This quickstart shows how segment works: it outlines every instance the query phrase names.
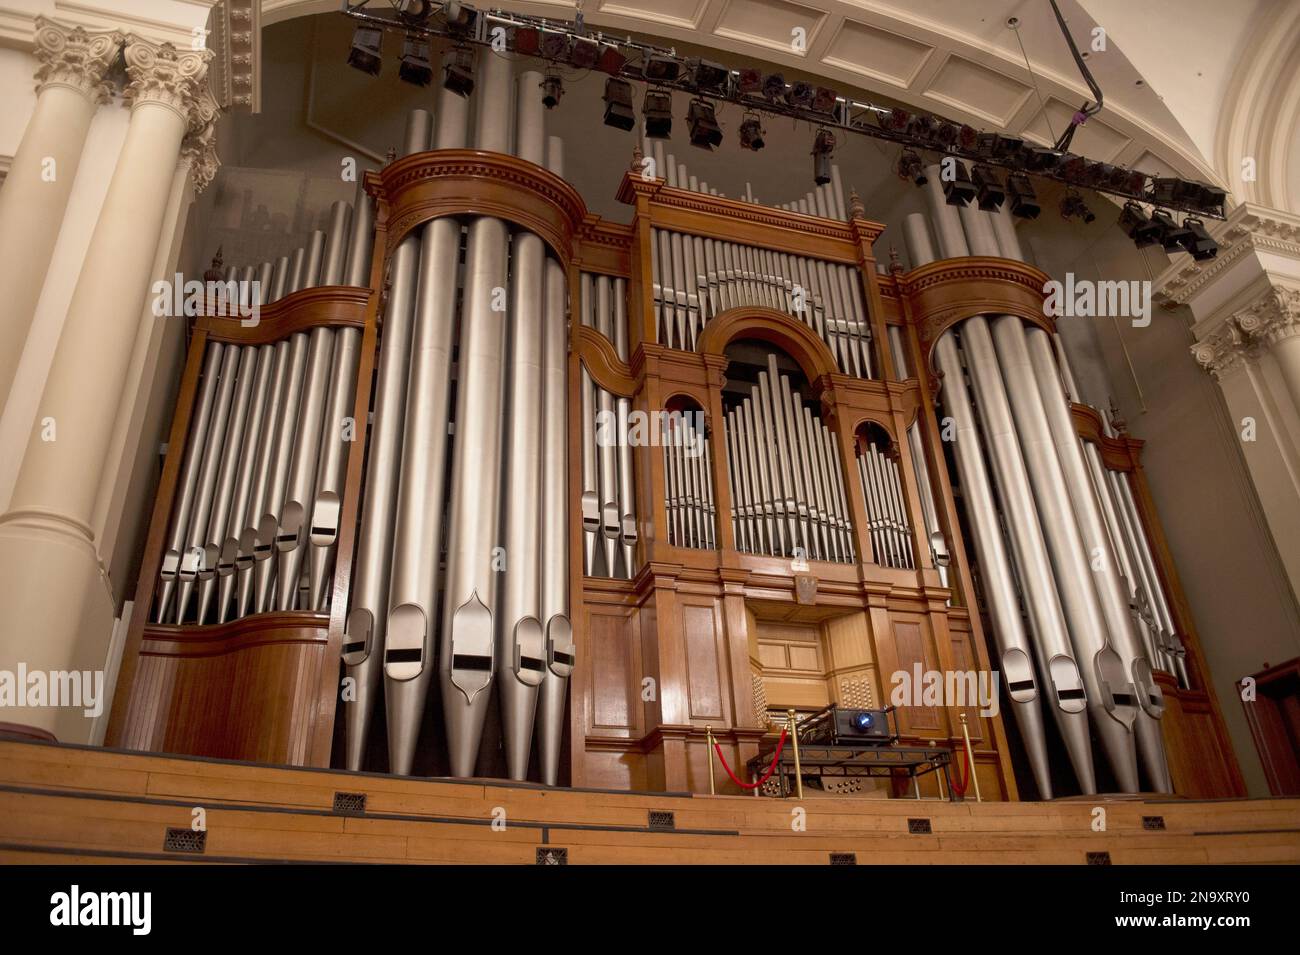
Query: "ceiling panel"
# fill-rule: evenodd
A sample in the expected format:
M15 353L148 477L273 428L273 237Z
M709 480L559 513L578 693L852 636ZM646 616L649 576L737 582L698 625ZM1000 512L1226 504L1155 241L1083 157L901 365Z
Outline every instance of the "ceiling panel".
M727 0L725 8L721 11L715 29L716 35L795 55L804 55L813 45L819 28L827 18L828 14L809 6L784 0ZM802 50L795 48L793 42L795 29L803 29L805 44Z
M1072 152L1100 161L1113 162L1132 139L1094 116L1076 130L1070 148ZM1057 99L1048 99L1045 119L1043 110L1039 109L1023 130L1024 135L1044 143L1052 143L1066 129L1076 109Z
M823 57L824 63L903 88L909 88L935 49L930 45L853 20L844 20L832 38Z
M950 54L936 73L924 93L928 98L985 119L993 125L1005 127L1018 110L1033 92L1032 88L1017 80L956 54Z
M710 0L603 0L597 9L602 13L628 17L690 29L696 29Z

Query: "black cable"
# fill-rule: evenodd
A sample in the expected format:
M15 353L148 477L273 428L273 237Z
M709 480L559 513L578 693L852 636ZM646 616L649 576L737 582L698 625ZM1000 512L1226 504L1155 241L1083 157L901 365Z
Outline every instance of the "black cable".
M1101 89L1088 69L1068 30L1065 20L1055 0L1049 0L1060 28L1075 61L1085 81L1096 98L1096 103L1091 106L1085 103L1079 111L1086 117L1094 115L1102 109L1104 99ZM1073 119L1055 145L1056 150L1063 152L1068 150L1075 129L1078 124Z

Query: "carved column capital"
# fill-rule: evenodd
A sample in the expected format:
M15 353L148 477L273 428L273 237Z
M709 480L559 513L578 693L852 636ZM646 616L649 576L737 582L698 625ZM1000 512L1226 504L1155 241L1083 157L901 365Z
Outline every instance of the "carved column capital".
M129 83L124 95L135 107L147 103L163 105L178 113L191 133L211 122L219 109L205 82L212 53L208 50L179 50L170 43L156 43L131 34L127 39L125 53Z
M110 98L112 88L106 77L125 41L125 37L118 31L90 32L79 26L68 26L44 17L37 17L34 54L40 65L35 75L38 93L51 86L61 86L75 90L95 104L106 102Z
M1209 335L1190 349L1200 365L1218 381L1242 362L1255 359L1263 349L1293 337L1300 336L1300 290L1282 285L1269 285L1262 294L1233 312Z

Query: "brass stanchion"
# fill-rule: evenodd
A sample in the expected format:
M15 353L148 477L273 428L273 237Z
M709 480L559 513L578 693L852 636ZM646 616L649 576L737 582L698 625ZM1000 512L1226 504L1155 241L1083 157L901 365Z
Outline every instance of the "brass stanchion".
M796 795L799 800L803 798L800 756L796 725L796 714L794 709L790 707L787 711L789 726L789 732L793 745Z
M959 715L967 752L970 778L973 785L977 802L982 802L975 764L975 758L968 730L966 713L964 711Z
M714 744L711 725L706 726L706 734L710 791L710 795L716 795L715 778L715 772L713 760Z

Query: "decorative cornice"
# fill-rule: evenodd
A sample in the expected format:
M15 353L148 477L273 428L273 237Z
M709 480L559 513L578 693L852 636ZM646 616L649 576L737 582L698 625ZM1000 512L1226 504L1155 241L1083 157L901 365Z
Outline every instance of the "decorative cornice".
M1300 290L1280 285L1271 285L1248 305L1234 312L1218 325L1213 332L1191 347L1192 355L1202 367L1217 380L1221 380L1244 362L1256 359L1261 350L1284 340L1300 335Z
M111 96L112 86L106 77L125 41L124 35L118 31L90 32L79 26L71 26L40 16L36 18L35 48L34 54L40 64L35 76L38 93L46 88L58 86L73 89L95 104L107 102Z
M194 133L214 120L220 108L205 82L208 66L213 54L208 50L179 50L170 43L157 43L131 34L127 39L125 53L129 81L123 97L134 106L144 103L160 104L173 110L183 118L189 131Z
M261 4L255 0L223 0L212 10L210 40L209 44L215 55L212 65L212 85L222 108L260 113L260 56Z
M1254 253L1266 253L1300 261L1300 217L1287 212L1247 203L1235 207L1226 221L1211 225L1210 232L1219 245L1219 252L1213 260L1203 264L1181 255L1159 278L1154 299L1168 309L1188 304L1242 259Z

